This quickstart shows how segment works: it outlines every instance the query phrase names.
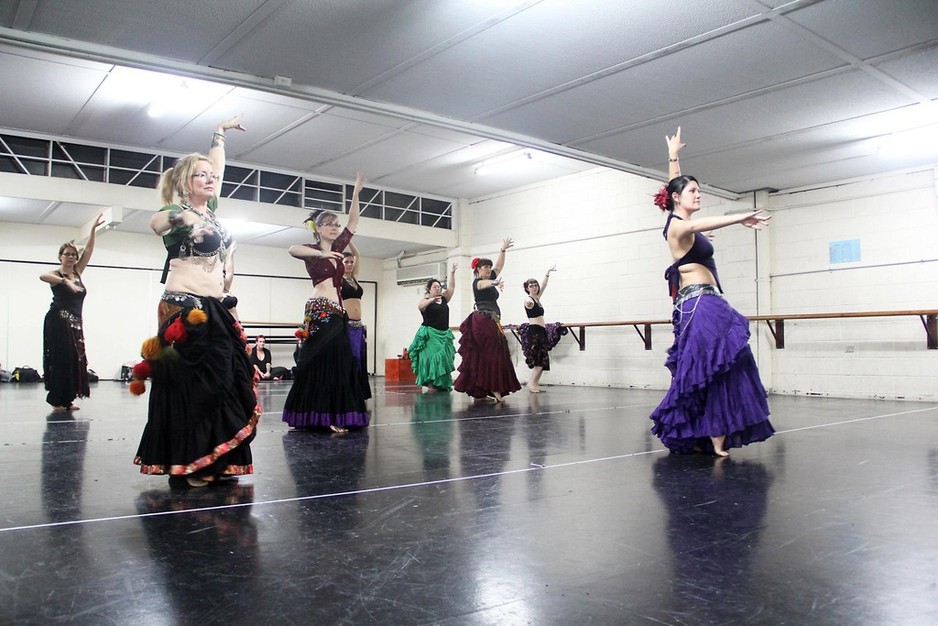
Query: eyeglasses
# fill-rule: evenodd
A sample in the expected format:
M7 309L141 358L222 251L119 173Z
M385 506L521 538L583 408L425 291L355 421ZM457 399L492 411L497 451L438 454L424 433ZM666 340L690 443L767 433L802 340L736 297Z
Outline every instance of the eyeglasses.
M327 223L319 224L320 227L334 227L339 228L341 225L337 222L329 222L331 223Z
M200 179L204 181L209 178L215 182L217 182L221 179L218 175L212 174L208 174L205 172L200 172L196 174L194 174L190 177Z

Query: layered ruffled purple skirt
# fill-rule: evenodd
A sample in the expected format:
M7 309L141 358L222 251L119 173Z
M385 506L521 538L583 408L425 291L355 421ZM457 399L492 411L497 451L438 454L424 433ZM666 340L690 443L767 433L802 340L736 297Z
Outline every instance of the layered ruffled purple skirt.
M671 452L691 453L696 449L713 452L711 438L725 435L724 450L768 439L775 431L768 419L769 412L764 389L748 342L750 335L747 319L736 311L719 295L704 294L677 304L672 319L676 339L668 352L666 364L672 374L672 382L664 398L650 418L654 423L652 431Z

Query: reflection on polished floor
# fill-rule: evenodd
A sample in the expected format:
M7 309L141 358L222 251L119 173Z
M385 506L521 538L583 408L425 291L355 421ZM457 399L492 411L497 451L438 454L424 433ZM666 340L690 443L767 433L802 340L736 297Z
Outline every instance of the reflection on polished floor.
M48 414L41 385L0 384L0 503L0 624L15 624L619 624L938 624L938 404L771 396L770 403L777 435L767 442L735 450L730 458L668 455L650 434L648 416L662 392L549 386L544 394L517 393L502 405L475 403L458 394L421 394L417 387L377 384L369 429L340 436L290 430L278 417L290 383L266 383L260 392L265 414L253 447L256 473L233 486L171 492L166 478L142 476L131 463L145 419L147 398L134 397L118 382L100 382L75 415Z

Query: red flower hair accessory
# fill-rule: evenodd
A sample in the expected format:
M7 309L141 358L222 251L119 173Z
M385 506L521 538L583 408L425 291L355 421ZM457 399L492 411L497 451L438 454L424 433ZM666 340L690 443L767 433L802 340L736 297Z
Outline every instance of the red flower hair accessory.
M476 269L479 263L480 259L479 257L475 257L477 258L473 258L470 264L470 269L475 270Z
M663 211L667 210L667 206L669 198L667 191L667 186L663 186L654 196L653 203Z

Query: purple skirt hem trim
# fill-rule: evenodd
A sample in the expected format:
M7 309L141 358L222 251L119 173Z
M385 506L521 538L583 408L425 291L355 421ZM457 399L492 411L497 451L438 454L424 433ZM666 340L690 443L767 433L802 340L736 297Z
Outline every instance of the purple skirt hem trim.
M363 428L368 426L370 421L368 413L353 412L340 414L310 412L299 413L283 412L282 420L292 427L299 428L328 428L333 425L342 428Z

